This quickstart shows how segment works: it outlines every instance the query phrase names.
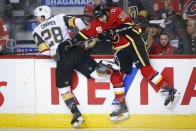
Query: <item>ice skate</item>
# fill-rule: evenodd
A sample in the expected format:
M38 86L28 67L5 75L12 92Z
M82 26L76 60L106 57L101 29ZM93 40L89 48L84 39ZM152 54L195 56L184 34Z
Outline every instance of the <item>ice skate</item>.
M80 112L79 111L74 113L73 112L73 117L71 123L74 128L78 128L84 121L84 119L82 117Z
M73 104L71 110L73 117L71 123L74 128L78 128L84 121L84 119L82 117L80 112L75 104Z
M162 90L161 89L161 93L165 95L166 97L164 104L166 107L171 107L175 105L178 100L180 96L180 92L179 92L174 88L170 86L166 88Z
M110 115L110 119L113 121L118 121L126 119L129 117L129 113L127 108L126 103L122 103L124 104L119 104L116 110L111 113Z
M120 69L120 67L116 64L115 63L115 62L104 60L102 60L98 63L100 67L112 70L113 71L119 71Z

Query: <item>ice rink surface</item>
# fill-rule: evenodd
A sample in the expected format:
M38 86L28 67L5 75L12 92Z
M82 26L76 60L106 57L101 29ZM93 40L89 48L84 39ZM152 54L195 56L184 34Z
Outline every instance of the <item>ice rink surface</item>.
M36 129L26 128L0 128L0 131L196 131L196 129L38 129L34 128Z

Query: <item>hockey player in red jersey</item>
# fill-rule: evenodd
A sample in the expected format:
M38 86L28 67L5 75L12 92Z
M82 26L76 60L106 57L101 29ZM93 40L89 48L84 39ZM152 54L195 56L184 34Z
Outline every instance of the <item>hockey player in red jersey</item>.
M131 19L121 8L117 7L111 7L107 8L102 5L95 7L94 14L95 18L90 24L88 28L80 31L78 36L76 37L75 41L82 40L87 40L92 38L97 37L102 40L104 40L112 43L114 51L116 50L114 55L115 61L120 67L120 72L114 72L111 76L110 80L113 86L115 95L119 104L118 110L113 111L110 115L111 120L121 120L129 117L128 109L127 108L124 95L125 91L123 83L123 77L125 73L130 73L133 62L135 63L136 67L140 69L142 75L152 83L158 87L156 88L161 88L160 92L168 92L165 100L164 105L167 106L173 102L176 94L177 94L177 90L167 83L160 73L153 69L149 61L148 55L146 51L145 43L139 32L133 27L131 23L130 24Z

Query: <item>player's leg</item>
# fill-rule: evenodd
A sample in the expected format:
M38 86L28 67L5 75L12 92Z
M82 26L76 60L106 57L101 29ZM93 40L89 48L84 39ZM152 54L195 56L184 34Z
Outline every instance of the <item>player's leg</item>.
M172 103L173 104L177 99L178 101L178 98L180 94L181 93L177 92L177 89L176 89L166 82L161 74L153 69L151 65L146 65L148 66L145 66L141 68L140 68L142 75L150 81L159 88L160 88L160 93L165 95L165 100L164 105L168 107L170 107Z
M166 97L165 100L164 105L166 106L174 102L174 98L177 96L178 96L177 90L169 84L168 83L163 77L160 73L155 70L154 70L149 61L148 55L145 46L145 44L142 38L140 37L138 37L134 39L130 39L130 40L132 44L132 49L131 47L132 52L135 52L132 55L133 58L136 66L138 68L140 68L141 72L141 73L143 76L144 77L150 81L164 92L168 92Z
M123 84L123 79L124 73L114 72L116 73L112 73L111 76L110 80L113 85L115 94L116 99L117 98L119 109L114 111L114 112L110 114L111 118L111 120L120 120L128 118L129 116L128 110L125 102L124 93L125 90ZM103 79L106 74L107 76L107 69L109 68L102 68L102 66L99 67L99 66L91 56L87 55L86 54L86 59L82 62L77 64L79 65L75 68L79 71L84 75L87 77L91 76L92 77L100 80L102 77ZM82 55L81 53L80 55Z
M110 119L115 121L119 120L123 120L129 117L129 114L128 109L126 104L125 95L125 90L123 82L124 74L126 73L120 72L116 72L112 73L112 74L110 78L111 83L112 83L115 96L116 100L117 98L117 103L116 103L117 108L110 114Z
M83 122L84 120L80 112L77 107L75 99L73 93L71 91L70 86L65 86L67 87L58 88L59 92L61 95L65 103L71 112L73 116L71 122L72 126L75 128L79 127Z
M115 97L116 98L118 103L117 108L117 109L113 111L110 115L110 119L113 120L122 120L128 118L129 116L128 108L127 107L125 97L125 90L124 83L123 83L125 72L126 74L130 73L130 72L132 68L132 64L133 62L129 54L129 50L128 50L124 48L116 52L114 56L116 64L117 63L120 67L120 71L122 72L116 72L112 73L110 80L113 86Z
M56 75L56 85L65 103L69 109L73 116L72 120L71 122L72 126L76 128L82 124L84 120L83 119L80 112L77 107L75 99L73 93L71 91L70 86L72 83L73 65L73 60L70 60L70 57L66 57L66 55L64 58L57 62Z

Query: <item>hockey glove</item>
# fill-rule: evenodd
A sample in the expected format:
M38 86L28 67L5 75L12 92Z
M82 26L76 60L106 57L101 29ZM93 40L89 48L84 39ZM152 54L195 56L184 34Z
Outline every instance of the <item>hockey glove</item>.
M65 41L59 44L58 47L58 51L60 55L63 54L65 54L73 45L71 40L65 40Z
M116 39L118 35L119 34L115 33L116 32L112 29L107 29L109 30L106 30L99 34L98 37L99 39L104 41L111 42L115 42L119 40L117 39Z
M83 41L84 49L88 50L87 49L93 48L96 44L96 42L99 40L96 38L92 39L90 39L84 42Z

